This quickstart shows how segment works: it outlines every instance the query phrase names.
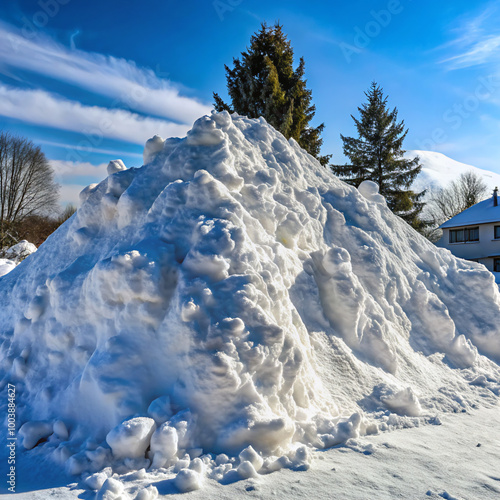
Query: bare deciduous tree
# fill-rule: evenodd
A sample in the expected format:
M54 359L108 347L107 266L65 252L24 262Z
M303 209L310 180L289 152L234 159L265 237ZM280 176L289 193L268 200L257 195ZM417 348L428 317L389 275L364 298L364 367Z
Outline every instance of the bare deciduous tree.
M441 232L438 228L442 224L456 215L484 199L488 188L480 175L472 171L469 171L461 174L457 180L453 181L446 187L441 189L434 194L427 204L427 217L430 223L426 236L433 241L439 239Z
M59 185L55 183L53 170L41 149L25 138L17 137L5 132L0 132L0 247L13 243L16 239L14 235L17 225L27 217L37 214L48 214L56 211L59 193Z

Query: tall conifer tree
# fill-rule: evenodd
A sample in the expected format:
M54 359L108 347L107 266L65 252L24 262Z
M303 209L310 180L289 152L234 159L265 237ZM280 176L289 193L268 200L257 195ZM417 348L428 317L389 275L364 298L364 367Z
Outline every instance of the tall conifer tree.
M359 107L360 118L358 119L351 115L357 128L358 138L341 136L344 154L348 157L351 163L343 166L332 166L333 171L345 181L357 187L365 180L375 181L379 186L379 192L386 198L389 208L417 229L422 229L423 222L419 219L419 215L424 205L420 200L425 192L416 193L409 189L414 180L421 170L418 156L412 159L405 159L402 144L408 132L403 121L398 123L397 118L398 114L397 107L390 111L387 106L387 98L383 94L383 89L374 82L366 93L368 102Z
M302 57L297 68L293 70L293 50L279 23L269 28L264 22L259 32L252 36L250 46L246 52L242 52L241 59L233 59L233 69L225 65L228 92L231 99L231 106L225 103L218 94L214 93L215 107L217 111L226 110L253 118L263 117L287 138L293 137L301 146L324 165L328 163L330 156L320 156L320 149L323 141L320 136L324 123L315 128L308 126L315 114L315 106L311 104L311 90L307 89L304 77L305 65Z

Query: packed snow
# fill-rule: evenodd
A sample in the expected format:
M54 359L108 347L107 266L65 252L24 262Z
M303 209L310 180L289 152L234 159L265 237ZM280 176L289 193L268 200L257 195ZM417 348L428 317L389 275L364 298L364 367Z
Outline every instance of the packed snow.
M82 191L82 207L28 259L0 279L2 380L5 404L8 384L15 385L21 461L44 458L88 490L98 491L97 498L156 498L153 478L172 481L172 491L190 492L215 482L259 481L260 476L283 469L309 470L317 450L349 443L362 452L371 450L358 440L390 430L440 423L441 415L496 404L500 391L500 295L492 275L480 265L458 259L431 244L390 212L374 183L362 184L360 191L339 181L292 140L288 141L262 119L253 120L224 112L198 119L185 139L155 137L146 143L143 167L126 169L121 161L111 162L107 179Z

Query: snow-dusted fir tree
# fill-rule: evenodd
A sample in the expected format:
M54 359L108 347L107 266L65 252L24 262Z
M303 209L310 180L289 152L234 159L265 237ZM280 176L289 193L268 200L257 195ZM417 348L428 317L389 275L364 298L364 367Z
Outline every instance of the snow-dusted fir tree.
M307 89L304 77L305 65L302 57L297 68L293 70L293 50L290 43L279 24L269 27L264 22L259 32L252 36L250 46L246 52L242 52L241 59L233 59L233 69L225 65L228 93L231 99L231 105L226 104L217 93L214 93L216 111L226 110L253 118L263 117L287 138L292 137L307 151L325 165L331 156L320 156L320 149L323 141L320 136L325 124L313 128L308 125L315 114L315 107L311 102L311 90Z
M342 136L344 154L349 158L351 164L332 167L335 173L345 181L357 187L363 180L373 180L379 185L379 192L386 198L389 208L417 229L422 228L422 221L418 218L424 204L420 200L424 193L416 193L409 189L414 180L421 170L418 157L411 159L404 159L403 142L408 132L403 121L398 123L397 118L398 114L397 107L390 111L387 106L387 98L383 93L383 89L373 81L370 88L365 94L369 101L358 108L360 115L359 120L351 115L355 123L358 134L358 138Z

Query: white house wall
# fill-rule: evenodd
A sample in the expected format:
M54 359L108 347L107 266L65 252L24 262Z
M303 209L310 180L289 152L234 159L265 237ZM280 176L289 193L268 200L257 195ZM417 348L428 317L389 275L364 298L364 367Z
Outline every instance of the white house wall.
M463 227L479 227L479 242L449 243L449 230L461 229L461 227L447 228L443 229L443 234L436 244L437 246L449 249L455 256L470 260L476 260L482 263L491 271L493 271L493 256L500 256L500 239L494 240L494 225L500 225L500 222L496 223L468 226Z

